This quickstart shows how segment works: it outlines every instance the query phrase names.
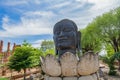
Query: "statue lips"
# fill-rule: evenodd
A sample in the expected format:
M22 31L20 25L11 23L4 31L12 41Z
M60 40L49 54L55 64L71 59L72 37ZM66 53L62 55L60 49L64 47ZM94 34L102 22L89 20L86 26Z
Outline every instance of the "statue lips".
M68 39L65 37L61 37L63 38L58 38L58 42L62 43L63 42L67 41Z

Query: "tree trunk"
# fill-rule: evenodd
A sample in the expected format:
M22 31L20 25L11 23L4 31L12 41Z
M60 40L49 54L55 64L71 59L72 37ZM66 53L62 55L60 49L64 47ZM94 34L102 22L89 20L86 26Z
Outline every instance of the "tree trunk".
M113 37L112 43L113 41L113 47L115 52L118 52L119 50L118 42L115 37L114 39Z
M5 76L6 74L6 70L4 66L2 69L2 76Z
M26 69L22 69L24 70L24 80L26 80Z
M118 66L119 66L118 70L120 71L120 60L118 60Z
M11 76L10 80L12 80L12 70L10 70L11 74Z

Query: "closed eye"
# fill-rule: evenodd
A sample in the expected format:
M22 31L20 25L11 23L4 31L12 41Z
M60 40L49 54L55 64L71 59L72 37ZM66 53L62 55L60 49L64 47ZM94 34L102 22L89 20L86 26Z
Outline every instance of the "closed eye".
M73 30L68 28L63 30L65 31L63 32L69 32Z
M56 31L55 34L59 35L60 33L60 31Z

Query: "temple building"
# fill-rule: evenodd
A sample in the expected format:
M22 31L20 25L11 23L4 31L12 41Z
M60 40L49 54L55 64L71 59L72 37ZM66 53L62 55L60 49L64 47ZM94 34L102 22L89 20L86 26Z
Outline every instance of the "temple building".
M14 42L12 50L10 50L11 44L9 41L7 45L7 50L5 51L3 51L3 48L4 44L3 46L4 43L1 39L0 42L0 63L4 63L8 62L8 58L13 54L16 47L21 45L16 45Z

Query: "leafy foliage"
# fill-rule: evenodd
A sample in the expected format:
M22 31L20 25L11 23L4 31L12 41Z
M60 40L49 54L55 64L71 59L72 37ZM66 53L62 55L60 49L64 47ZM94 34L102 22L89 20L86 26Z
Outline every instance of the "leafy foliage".
M43 42L42 40L41 48L44 52L45 51L48 49L53 49L54 47L54 42L50 40L44 40Z
M120 51L120 30L119 32L120 28L120 7L114 10L108 11L110 12L105 13L101 16L96 17L93 21L89 24L88 25L84 32L83 36L83 40L82 41L84 42L83 45L84 46L85 41L86 43L85 45L88 43L92 44L93 42L90 41L94 41L95 45L97 45L95 44L100 42L98 41L102 41L103 44L102 45L106 46L108 45L112 47L114 51L115 52L116 52ZM84 36L85 34L86 38L84 40ZM99 43L98 45L100 45ZM89 48L89 45L88 46ZM92 45L91 46L92 48Z
M30 45L25 39L22 44L22 46L31 47L31 43Z
M110 68L109 73L109 75L116 75L116 71L114 66L114 62L115 58L114 59L113 54L109 55L111 54L106 54L108 55L102 56L102 60L107 64L108 64L109 68Z
M110 72L108 73L113 74L115 74L115 70L114 66L113 62L114 64L114 59L118 60L119 64L119 70L120 68L120 62L119 58L120 52L119 54L120 50L120 7L119 7L115 9L103 14L103 15L97 17L89 24L87 26L84 30L81 30L82 34L82 48L84 52L90 50L97 51L101 50L104 46L106 48L104 48L107 52L107 55L103 57L103 60L108 64L110 68Z
M119 54L118 54L120 51L120 7L117 8L113 10L110 10L112 11L106 13L101 16L97 17L94 22L96 23L95 28L96 26L98 30L99 29L98 35L101 39L104 45L107 52L109 52L106 54L113 54L114 58L118 60L118 63L120 64L120 61L119 59L116 58L118 58ZM119 64L119 70L120 68L120 66ZM113 65L112 62L111 65ZM118 56L115 56L116 55Z
M102 46L101 41L98 35L97 36L97 32L95 28L93 23L91 24L90 24L86 27L88 28L84 28L86 29L81 30L82 36L81 40L82 44L81 42L82 46L82 47L83 53L84 53L90 50L95 52L100 51Z
M113 55L115 59L120 60L120 52L117 52Z
M26 42L24 42L24 43L21 47L17 47L15 50L14 54L10 57L8 65L10 69L15 69L13 70L20 71L22 68L24 71L24 80L25 80L26 68L30 68L36 66L38 66L40 61L39 58L40 55L41 57L41 51L39 49L35 49L32 47Z
M120 52L116 52L113 56L117 61L118 59L119 68L118 69L120 72Z
M2 65L2 61L3 55L4 54L0 53L0 67Z
M6 78L0 78L0 80L9 80Z
M17 71L21 71L19 70L24 69L31 67L31 62L32 60L28 57L32 56L32 52L30 51L34 50L30 47L26 47L22 46L24 47L19 47L15 49L15 54L14 52L13 57L12 55L10 59L9 62L10 60L9 64L9 68L14 69Z
M39 66L40 62L40 56L44 55L43 54L43 52L39 49L33 49L35 50L31 51L31 56L29 58L31 61L32 59L31 63L31 67L38 66Z
M120 10L119 11L120 8L118 8L116 9L111 11L102 15L102 16L97 17L95 23L96 21L96 26L99 30L99 35L104 43L107 43L109 45L110 44L113 48L115 53L116 52L120 50L120 30L119 32L120 28L120 25L117 24L120 24L120 22L118 18L118 15L120 14L118 14Z
M44 40L41 45L40 51L41 49L42 53L42 56L46 56L47 54L51 54L55 55L54 44L54 42L53 41L45 40Z

